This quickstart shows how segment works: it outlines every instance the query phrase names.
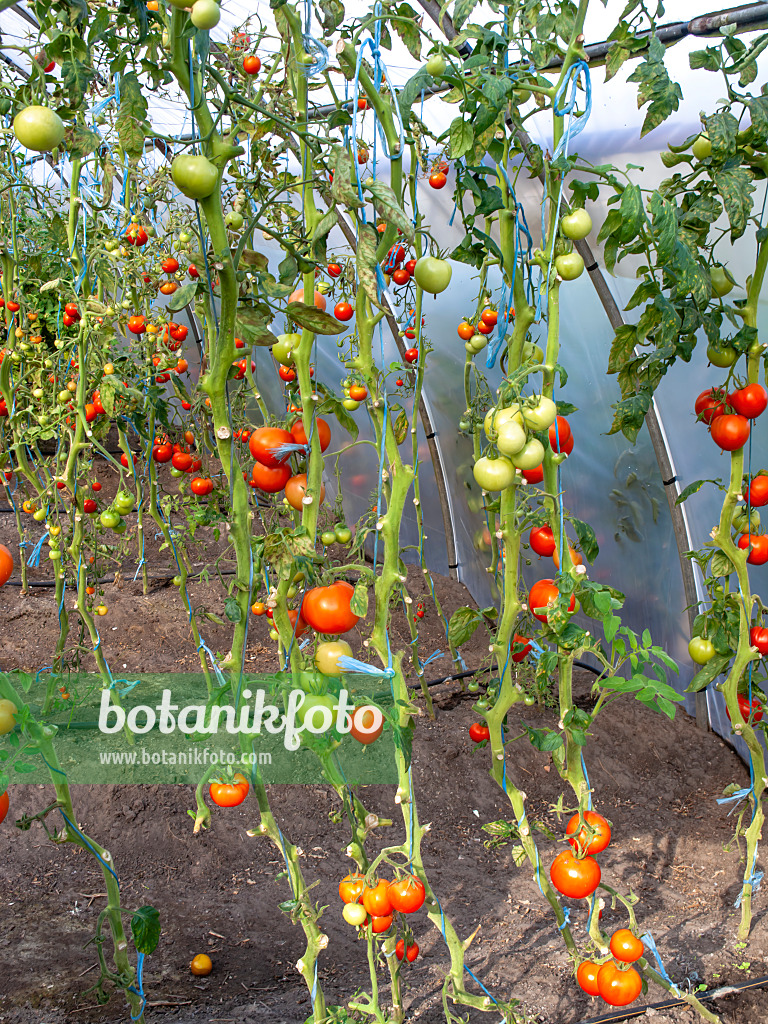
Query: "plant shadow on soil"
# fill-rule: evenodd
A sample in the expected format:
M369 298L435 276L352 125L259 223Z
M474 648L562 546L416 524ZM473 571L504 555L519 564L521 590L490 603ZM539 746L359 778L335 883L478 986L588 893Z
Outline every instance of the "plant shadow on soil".
M303 935L277 907L290 896L279 855L267 839L245 835L259 821L254 802L214 813L210 831L192 835L193 786L73 786L79 826L113 852L127 910L151 903L159 909L163 929L159 947L146 961L147 1021L184 1024L301 1024L311 1013L309 995L294 965L303 952ZM746 767L721 738L700 732L682 710L673 723L626 697L596 723L585 753L596 808L613 822L613 842L600 857L605 882L639 897L637 916L643 931L652 931L667 972L682 986L736 984L767 975L766 891L756 894L752 935L744 948L736 943L740 866L737 851L724 852L736 818L715 801L729 783L746 784ZM480 926L465 960L475 976L499 999L518 998L532 1022L575 1024L602 1015L609 1008L578 990L560 937L529 866L515 867L509 847L486 851L483 824L513 815L487 770L487 751L475 749L468 737L474 697L455 682L433 688L436 720L418 719L413 749L414 784L421 821L433 823L423 843L425 866L441 904L463 938ZM101 1008L85 990L95 977L95 949L88 945L105 896L96 862L81 850L52 844L38 825L22 833L12 823L24 813L34 813L50 803L51 786L13 786L10 815L0 829L3 970L0 974L1 1024L110 1024L130 1018L119 994ZM344 1003L368 980L365 948L342 918L337 883L350 870L345 827L328 820L337 802L330 786L271 786L274 814L285 835L304 850L303 870L324 913L321 926L331 941L320 957L318 976L329 1004ZM99 623L106 655L116 673L199 670L199 662L176 589L160 583L143 596L139 585L119 580L104 593L110 614ZM4 670L39 668L56 641L57 617L51 590L34 590L26 597L7 586L0 594L0 664ZM418 961L403 968L406 1020L435 1024L443 1020L440 989L449 960L440 934L420 912L410 921L421 950ZM561 833L563 824L550 809L564 788L548 757L522 739L508 750L508 776L526 792L529 817ZM760 989L721 999L716 1008L726 1024L763 1024L768 1018L768 991ZM402 829L392 786L367 786L360 794L368 810L394 819L394 827L379 830L380 845L400 841ZM247 666L268 673L279 666L263 619L249 630ZM422 650L431 651L445 643L442 623L426 600L427 613L418 625ZM446 615L471 599L461 584L434 577ZM536 726L554 723L550 709L518 707L511 721ZM671 1024L698 1019L687 1008L647 1012L640 1020ZM221 590L202 583L193 586L193 601L220 613ZM188 962L198 952L209 952L215 968L208 978L193 978ZM584 942L587 911L584 902L569 901L576 941ZM488 643L479 630L463 651L469 665L479 664ZM626 924L626 914L607 905L601 922L607 933ZM212 651L226 643L227 629L206 622L205 637ZM408 644L408 626L401 616L392 629L392 648ZM587 701L594 677L583 671L576 676L577 696ZM542 871L560 849L541 838ZM428 666L431 679L453 670L445 657ZM420 572L408 578L415 601L425 588ZM471 1021L497 1022L499 1014L465 1011ZM665 994L653 986L640 1003L659 1001ZM480 991L467 974L468 990Z

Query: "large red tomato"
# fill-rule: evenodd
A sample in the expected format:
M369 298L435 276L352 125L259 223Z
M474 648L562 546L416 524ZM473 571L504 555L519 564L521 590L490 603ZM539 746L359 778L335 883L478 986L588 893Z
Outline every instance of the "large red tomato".
M609 961L600 967L597 978L597 986L600 997L608 1004L614 1006L624 1006L634 1001L640 994L642 990L642 980L640 974L632 967L622 971L613 961Z
M738 547L743 550L749 548L749 554L746 562L752 564L761 565L768 562L768 535L758 534L742 534L738 540Z
M328 586L312 588L305 594L301 609L302 618L317 632L333 635L349 632L360 619L349 609L354 589L348 582L340 580Z
M552 579L542 579L532 586L529 593L528 606L535 618L543 622L547 621L547 609L556 602L560 592ZM573 611L575 607L575 596L571 594L568 611Z
M541 526L531 529L529 536L529 543L533 551L541 556L547 557L551 557L555 550L555 541L552 529L548 526Z
M597 985L597 976L599 972L600 965L588 960L582 962L577 969L577 982L584 992L596 997L599 993Z
M260 427L253 431L249 438L249 447L252 457L263 465L272 468L276 468L286 461L289 456L277 457L273 454L274 450L284 444L292 444L296 443L292 434L288 431L280 428L270 427Z
M4 545L0 544L0 586L4 585L10 577L14 568L14 562L13 557L9 549Z
M4 820L6 816L9 809L9 797L7 789L0 797L0 824Z
M318 416L315 420L315 429L319 438L321 449L324 452L329 446L331 438L331 429L328 423ZM307 438L302 419L297 419L291 427L291 433L295 443L305 445L308 443Z
M607 820L602 815L590 810L583 812L584 824L580 826L579 815L575 813L566 826L566 837L573 848L578 851L580 846L583 852L590 855L601 852L609 845L611 838L611 828ZM587 825L592 833L591 838L588 832Z
M746 417L736 414L723 414L715 418L711 423L710 430L712 438L719 447L726 451L734 451L744 446L750 434L750 423Z
M757 383L752 383L736 391L729 396L729 401L736 412L749 419L753 419L761 415L768 405L768 394L763 386Z
M695 410L697 418L709 425L717 417L725 413L725 408L724 404L720 397L723 393L718 389L709 389L699 394L695 403Z
M425 899L425 888L420 879L412 875L410 875L392 882L389 886L389 898L393 909L405 914L413 913L421 907Z
M751 507L760 507L768 504L768 476L764 475L758 475L751 478L748 491L749 500Z
M255 486L268 493L275 493L283 489L292 475L292 471L289 465L283 464L273 468L264 465L259 462L255 462L252 472L252 480Z
M301 510L303 505L303 500L306 495L307 485L307 477L306 473L300 473L290 477L285 486L285 495L287 500L292 507L297 510ZM321 483L320 502L322 505L325 495L325 486Z
M556 857L550 869L550 877L555 888L566 897L578 899L587 897L597 888L601 877L601 870L599 864L590 856L578 859L571 850L565 850Z

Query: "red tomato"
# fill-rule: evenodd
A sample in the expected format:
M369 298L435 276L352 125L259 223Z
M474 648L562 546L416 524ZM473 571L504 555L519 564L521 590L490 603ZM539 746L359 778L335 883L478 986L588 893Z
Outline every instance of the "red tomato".
M599 993L597 985L597 977L600 967L600 965L588 960L581 963L577 969L577 982L583 991L592 996L597 996Z
M191 480L190 487L193 493L198 496L204 496L212 492L214 487L212 479L196 477Z
M610 950L615 959L623 963L633 963L643 956L645 949L643 942L629 929L623 927L612 934L610 941Z
M559 595L559 590L552 579L542 579L533 585L530 590L528 601L529 608L536 619L543 622L547 622L547 609L556 602ZM575 607L575 597L571 593L568 610L573 611ZM544 610L537 613L537 609Z
M550 877L555 888L566 897L577 899L589 896L598 886L601 876L601 870L599 864L591 857L577 858L571 850L565 850L556 857L550 870Z
M486 324L493 327L498 323L498 312L489 307L489 308L484 309L481 315L481 320Z
M405 954L405 944L403 939L399 939L396 945L395 950L396 955L398 960L402 961Z
M370 927L374 933L381 933L386 931L391 927L393 919L392 914L381 916L371 916L370 921Z
M289 431L279 428L271 427L260 427L253 431L249 438L249 447L252 457L266 466L274 468L284 463L290 457L286 454L278 459L272 452L283 444L295 444L295 438Z
M406 350L404 354L404 361L409 364L413 364L417 362L419 357L419 350L414 347Z
M759 626L755 626L750 629L750 645L757 648L761 655L768 654L768 628Z
M432 188L437 189L441 189L446 185L447 177L445 173L441 171L437 171L429 176L429 183Z
M469 728L469 735L471 740L476 743L489 740L490 738L490 732L487 726L482 725L479 723L472 723Z
M742 534L738 540L738 547L743 550L749 548L749 554L747 560L749 564L761 565L768 562L768 535L754 534Z
M750 435L750 425L747 418L738 414L723 414L715 418L711 423L710 430L712 438L719 447L726 451L734 451L743 447Z
M401 286L407 283L410 279L411 275L403 268L398 268L393 272L392 277L395 284Z
M552 529L548 526L542 526L531 529L529 536L529 544L533 551L539 555L545 557L550 557L554 554L556 546Z
M565 449L572 436L571 428L566 418L558 415L555 423L551 424L548 430L548 435L551 448L555 453Z
M477 325L477 332L483 335L490 335L493 331L493 326L487 323L481 319Z
M280 365L278 369L278 374L281 379L286 382L291 383L295 381L297 376L295 370L288 366Z
M330 263L327 267L327 271L330 277L334 278L338 278L342 272L342 268L340 264L336 263Z
M475 331L473 325L465 321L462 321L457 328L457 333L462 340L467 341L474 335Z
M753 419L761 415L768 405L768 393L760 384L754 383L746 386L729 395L729 403L737 413L749 419Z
M632 967L622 971L613 961L609 961L600 967L597 978L598 993L605 1002L613 1006L624 1006L634 1001L640 994L642 990L642 979L639 973Z
M321 450L323 452L328 448L331 438L331 429L328 423L320 417L316 417L314 430L316 431L320 442ZM291 429L292 438L295 443L305 445L308 443L302 419L298 419L292 424Z
M7 789L0 797L0 823L2 823L6 816L8 812L9 808L9 797Z
M543 480L544 475L543 468L543 464L531 470L524 470L522 474L527 483L531 485L541 483Z
M344 903L351 903L358 902L363 892L364 887L364 875L356 873L347 875L339 884L339 896Z
M64 308L64 312L69 316L78 321L81 318L79 309L76 303L71 302L65 304Z
M373 888L365 887L363 888L362 902L365 909L372 917L384 917L391 914L392 908L389 891L389 883L381 878Z
M127 325L130 332L139 335L143 334L146 329L146 323L143 315L137 315L129 317Z
M120 457L120 461L124 468L129 468L129 463L128 458L124 452ZM134 453L132 456L133 464L135 465L137 461L137 457Z
M512 661L518 663L522 662L531 650L532 646L528 639L518 634L514 635L513 645L524 645L521 651L511 653L511 657Z
M406 952L406 957L409 962L414 962L417 957L419 952L419 948L418 944L414 942L414 943L408 945Z
M721 389L709 389L699 394L695 403L695 411L698 419L710 425L712 420L717 417L724 414L725 408L723 401L719 397L722 393Z
M257 75L261 68L261 62L259 57L255 55L249 55L244 58L243 63L243 69L246 74L253 76Z
M760 701L756 698L752 700L751 704L746 696L739 694L737 698L740 712L745 722L749 720L751 710L753 714L752 721L756 723L762 720L763 716L763 706ZM730 712L726 706L726 712L729 722L731 719Z
M85 514L92 514L96 512L98 507L97 503L93 498L88 498L84 500L83 507Z
M185 452L177 452L172 455L172 464L175 469L186 472L191 468L194 460L190 454Z
M760 507L768 504L768 476L764 475L758 475L751 478L748 491L749 502L752 507Z
M371 708L364 706L356 707L352 715L352 720L349 734L363 745L368 745L374 742L383 733L384 721L382 714L378 727L374 728L376 718L375 713Z
M237 806L245 801L249 791L249 783L245 776L239 773L235 775L232 783L212 782L209 788L209 794L214 803L222 807L228 807Z
M171 443L162 443L154 446L152 452L153 460L159 463L166 463L172 459L173 455L173 449Z
M282 490L292 475L291 466L284 464L271 468L256 461L252 471L252 481L255 486L268 493L276 493Z
M311 588L305 595L301 607L301 616L316 632L337 635L347 632L359 621L359 616L351 612L350 605L354 589L348 582L340 580L328 586Z
M173 257L168 257L162 261L161 266L164 273L171 274L179 270L179 262Z
M100 491L102 489L102 485L98 480L91 482L91 489L96 492Z
M343 301L336 304L334 308L334 315L337 320L344 322L351 320L354 314L353 307L347 301Z
M425 887L419 878L413 875L408 875L389 884L389 899L393 909L404 914L409 914L415 912L423 905L425 898Z
M611 838L611 828L607 820L599 814L590 810L583 812L583 819L586 824L580 826L579 815L575 814L569 821L566 828L566 838L575 851L591 855L601 852L609 845ZM592 838L588 835L587 824L592 831Z
M415 258L407 261L404 265L404 269L407 270L410 275L413 276L415 270L416 262Z

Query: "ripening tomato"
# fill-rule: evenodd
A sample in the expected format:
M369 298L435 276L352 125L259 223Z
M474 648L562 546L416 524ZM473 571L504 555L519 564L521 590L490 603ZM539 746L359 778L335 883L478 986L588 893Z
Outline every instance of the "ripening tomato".
M528 604L530 610L534 617L540 621L546 622L548 609L556 602L559 596L559 591L553 579L542 579L532 586L529 593ZM568 611L573 611L575 607L575 597L571 593Z
M457 332L462 340L469 341L473 336L475 332L474 327L469 323L465 321L462 321L457 328Z
M615 959L623 963L633 963L643 956L645 948L643 943L630 929L622 928L613 933L610 940L610 950Z
M748 491L749 497L749 502L752 507L761 507L768 504L768 476L764 475L758 475L751 478Z
M354 314L354 310L350 303L343 301L336 304L334 308L334 315L337 320L344 322L351 320Z
M382 933L386 931L392 926L393 916L392 914L382 916L372 916L370 919L370 926L373 933Z
M726 451L734 451L743 447L750 435L750 424L747 418L738 414L723 414L715 418L710 427L711 437L719 447Z
M384 724L384 717L380 710L374 705L363 705L354 709L349 734L362 745L369 745L376 741L383 732Z
M363 385L351 385L349 389L349 399L359 402L363 401L368 395L367 388Z
M749 554L747 560L749 564L761 565L768 562L768 535L760 534L742 534L739 538L737 543L739 548L743 550L749 549Z
M198 954L192 959L190 966L191 973L196 976L206 976L210 974L213 968L212 962L210 958L207 954Z
M300 473L290 477L285 486L285 496L291 507L297 510L301 510L304 503L304 499L307 495L307 477L306 473ZM320 499L320 504L323 503L325 495L325 485L321 483Z
M729 403L737 413L749 419L753 419L761 415L768 405L768 393L764 387L757 383L751 383L729 395Z
M470 725L469 730L469 735L471 740L476 743L479 743L490 739L490 731L488 727L476 722Z
M423 905L425 898L425 888L421 880L413 875L409 875L390 883L389 888L389 896L392 908L397 911L404 914L414 913Z
M548 526L542 526L531 529L529 536L529 544L533 551L539 555L545 557L550 557L554 554L556 545L552 529Z
M210 796L214 803L222 807L228 807L237 806L245 801L249 791L249 782L242 773L235 774L232 784L220 781L211 783L209 789Z
M331 439L331 429L329 424L322 418L316 417L314 423L314 428L320 441L321 451L325 451L329 446ZM297 419L291 426L291 432L293 440L297 444L306 445L308 442L302 419Z
M597 984L597 977L600 967L600 965L588 960L581 963L577 969L577 982L581 989L591 996L595 996L599 995Z
M322 311L325 311L327 306L327 301L322 293L315 289L314 296L314 305ZM288 303L297 302L304 302L304 290L301 286L288 296Z
M301 609L302 617L316 632L337 635L348 632L359 620L359 616L352 612L350 606L355 589L347 581L340 580L328 586L311 588L304 596Z
M607 820L601 815L591 810L585 810L582 816L584 821L581 825L578 813L573 815L566 827L566 838L575 851L591 855L601 852L609 845L611 838L611 827Z
M389 892L389 882L381 878L373 888L365 886L363 890L362 902L367 912L373 917L384 917L391 914L392 909L392 905Z
M345 903L342 913L344 920L350 925L358 927L362 925L366 920L368 916L364 908L359 904L355 902Z
M609 961L600 967L597 978L598 993L605 1002L613 1006L624 1006L634 1001L640 994L642 990L642 979L639 973L632 967L622 971L613 961Z
M577 899L589 896L598 886L601 876L601 870L599 864L592 857L588 856L580 859L575 856L571 850L565 850L556 857L550 869L550 877L555 888L566 897Z
M725 414L725 405L721 398L722 394L722 389L709 389L699 394L695 403L695 412L698 419L709 425L717 417Z
M339 895L341 899L345 904L358 902L364 890L364 875L357 873L348 875L339 883Z
M750 629L750 645L757 648L761 655L768 654L768 628L760 626L755 626Z
M273 468L283 464L289 457L289 453L277 458L273 451L284 444L295 444L295 439L290 432L281 428L269 427L260 427L253 431L249 438L249 449L253 458L264 465Z

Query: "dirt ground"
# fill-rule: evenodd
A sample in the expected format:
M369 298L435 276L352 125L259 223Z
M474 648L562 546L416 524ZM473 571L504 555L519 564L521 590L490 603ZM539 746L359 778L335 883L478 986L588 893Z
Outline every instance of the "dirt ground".
M194 803L192 786L73 786L79 825L113 853L126 909L152 904L160 910L163 937L146 964L147 1020L159 1024L301 1024L310 1013L308 993L294 966L303 951L303 935L277 907L290 896L279 856L268 840L245 835L259 821L255 805L215 811L211 830L195 837L187 811ZM753 932L746 946L736 942L740 865L737 851L724 852L736 818L715 801L729 783L746 784L744 764L720 738L700 732L682 711L673 724L628 698L610 718L599 718L585 753L596 807L613 822L613 843L600 857L605 882L638 896L637 919L654 936L666 970L681 989L741 985L768 975L767 890L755 895ZM424 842L425 866L442 906L463 938L480 928L467 954L467 965L493 996L518 999L529 1020L547 1024L579 1024L602 1016L609 1007L584 995L574 982L561 938L528 867L515 868L509 849L485 850L483 823L513 817L502 793L486 773L487 752L474 749L467 734L474 697L455 682L435 687L436 718L418 720L413 752L414 784L421 820L433 824ZM110 1024L130 1017L119 995L102 1007L83 993L94 977L95 950L87 945L104 902L103 882L92 858L79 850L52 845L38 825L24 833L13 827L13 820L50 802L50 786L13 786L11 811L0 829L1 947L0 1024ZM346 1002L367 979L365 948L342 918L337 883L349 869L346 827L329 821L337 797L325 786L274 786L269 794L283 834L304 850L303 869L325 911L321 924L331 941L319 960L319 978L330 1004ZM104 588L110 614L99 622L107 660L120 672L192 671L200 665L175 588L159 583L144 597L138 584L124 581ZM39 668L52 649L58 626L52 591L37 587L26 597L6 586L0 593L0 668ZM412 922L421 953L404 971L407 1020L435 1024L444 1019L439 989L449 960L441 935L421 913ZM563 831L551 807L563 789L559 777L524 738L510 748L507 773L526 792L529 817ZM758 987L716 1001L724 1024L763 1024L768 1018L768 990ZM401 841L393 786L368 786L360 793L368 810L395 819L381 842ZM248 667L262 672L278 668L264 619L253 622L248 641ZM445 646L442 624L429 604L419 629L425 653ZM470 599L461 584L435 579L447 615ZM675 1024L696 1019L690 1010L648 1010L639 1020ZM191 957L208 951L215 965L209 978L194 978L188 969ZM552 723L551 710L521 707L516 717L533 727ZM212 651L225 647L228 631L210 622L203 632ZM585 940L586 910L572 901L571 921L577 941ZM627 923L625 914L607 905L602 922L607 933ZM466 648L467 663L478 664L486 642L479 632ZM215 608L214 584L197 584L192 596ZM560 848L543 838L540 844L545 870ZM393 645L405 643L408 626L402 617L393 627ZM498 1015L457 1009L471 1021L497 1022ZM593 677L580 672L577 693L587 701ZM451 669L443 657L426 669L432 679ZM652 987L639 1005L660 1001L666 993ZM414 598L425 588L420 574L412 573ZM13 524L2 516L0 540ZM480 991L468 975L469 991Z

